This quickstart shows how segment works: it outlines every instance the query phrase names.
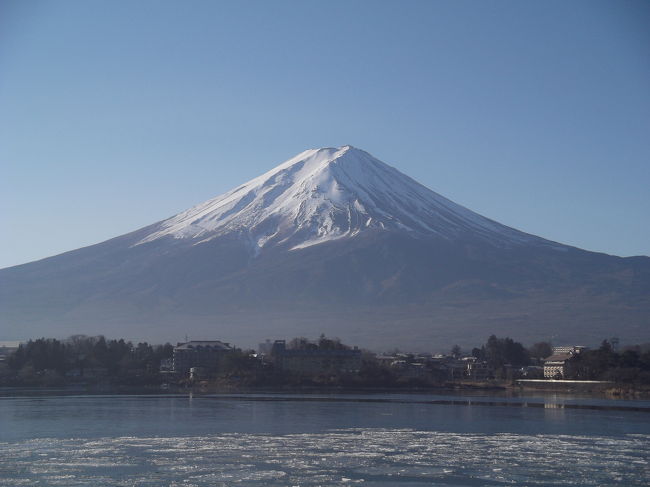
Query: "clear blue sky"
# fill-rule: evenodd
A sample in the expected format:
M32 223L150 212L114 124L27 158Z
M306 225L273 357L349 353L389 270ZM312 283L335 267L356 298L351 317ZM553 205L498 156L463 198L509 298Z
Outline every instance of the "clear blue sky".
M162 219L242 183L307 148L351 144L369 152L436 191L484 215L527 232L583 248L626 256L650 253L650 2L644 1L317 1L1 1L0 13L0 268L96 243Z

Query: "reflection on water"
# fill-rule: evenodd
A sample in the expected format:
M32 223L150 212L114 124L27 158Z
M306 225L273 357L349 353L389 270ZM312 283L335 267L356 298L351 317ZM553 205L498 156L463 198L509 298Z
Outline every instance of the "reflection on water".
M647 404L615 402L590 406L630 406L630 409L587 409L544 406L552 403L529 397L516 407L497 397L471 398L412 395L305 396L255 395L233 396L53 396L0 398L0 485L83 486L87 485L146 486L298 485L302 486L355 484L391 486L446 485L646 485L650 475L650 415L641 408Z

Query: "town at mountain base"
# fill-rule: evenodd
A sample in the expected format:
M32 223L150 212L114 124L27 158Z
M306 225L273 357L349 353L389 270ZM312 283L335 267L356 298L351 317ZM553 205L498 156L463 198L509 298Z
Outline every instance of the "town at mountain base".
M136 340L177 341L182 337L218 337L249 347L265 336L314 336L322 332L378 350L398 348L433 350L451 343L469 346L488 333L516 336L526 343L543 340L596 344L605 336L617 335L626 343L650 342L650 257L622 258L578 249L518 231L481 216L442 197L361 150L346 146L306 151L242 186L168 219L114 239L43 260L0 270L0 339L19 340L41 336L108 333Z
M223 392L229 391L326 389L331 390L393 390L428 391L458 389L484 389L529 388L566 391L622 393L646 396L650 393L650 344L619 347L618 337L603 341L599 347L592 349L582 346L553 346L548 342L539 342L527 347L508 337L490 336L484 344L469 351L454 344L447 353L414 353L396 350L377 354L323 335L313 341L301 336L288 340L267 340L255 350L243 350L229 343L216 340L200 340L153 346L145 342L134 344L123 339L77 336L62 340L40 338L9 349L0 347L0 386L21 387L74 387L89 390L110 390L147 388L174 391Z

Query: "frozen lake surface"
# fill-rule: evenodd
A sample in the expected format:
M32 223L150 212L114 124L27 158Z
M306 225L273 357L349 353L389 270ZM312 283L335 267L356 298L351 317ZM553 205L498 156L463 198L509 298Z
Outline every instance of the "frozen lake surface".
M618 485L647 485L650 481L650 415L648 402L599 400L548 396L517 398L411 395L291 395L251 394L226 396L130 395L53 395L0 397L0 486L14 486L304 486L357 485L369 486Z

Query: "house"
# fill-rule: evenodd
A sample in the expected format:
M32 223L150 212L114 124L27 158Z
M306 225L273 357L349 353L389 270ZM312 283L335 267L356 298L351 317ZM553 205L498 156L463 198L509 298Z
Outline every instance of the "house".
M446 376L448 380L456 380L464 378L466 374L468 363L466 360L456 358L449 356L445 356L444 360L440 364L443 370L445 370Z
M542 379L544 376L544 366L532 366L525 366L519 369L519 374L522 378L531 379Z
M479 360L475 357L466 357L462 359L465 363L465 371L467 377L473 380L485 380L489 379L492 374L492 370L488 366L486 361Z
M230 344L219 341L191 341L184 343L178 343L173 350L173 369L176 374L188 374L192 368L197 367L201 368L208 372L213 372L217 370L220 358L226 354L232 352L234 348Z
M21 343L17 341L13 342L0 341L0 362L6 361L9 356L13 353L17 351L20 344Z
M165 374L173 374L174 372L174 363L173 358L164 358L166 359L161 359L159 368L159 372Z
M275 367L280 370L303 374L340 373L357 373L361 367L361 352L356 346L352 349L321 349L315 347L311 349L287 349L285 340L276 340L273 345L271 354Z
M415 357L411 357L411 360L395 360L390 363L390 366L398 376L409 378L418 378L426 376L428 372L426 364Z
M208 374L208 372L205 368L201 367L191 367L189 372L189 376L190 380L199 380L205 378Z

